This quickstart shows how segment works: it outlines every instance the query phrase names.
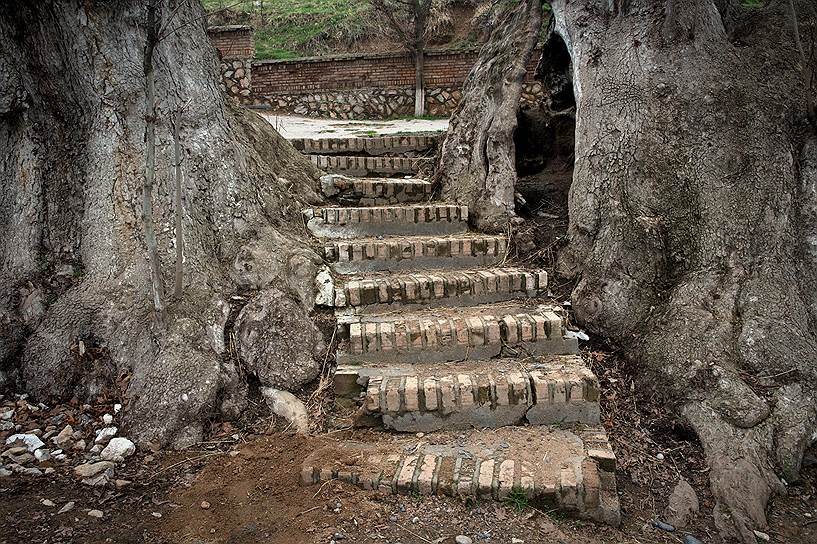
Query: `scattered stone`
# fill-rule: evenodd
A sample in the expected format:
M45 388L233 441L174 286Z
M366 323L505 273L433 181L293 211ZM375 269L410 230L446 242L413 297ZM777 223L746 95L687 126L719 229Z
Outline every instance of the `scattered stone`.
M55 471L55 469L51 467L47 467L44 471L44 474L47 475L53 474Z
M58 514L61 514L69 512L73 510L75 505L75 502L71 501L67 503L58 511Z
M2 455L8 457L15 457L27 453L28 449L24 445L19 447L13 447L6 450Z
M14 414L14 410L13 409L9 409L2 412L0 412L0 420L10 420L13 418Z
M116 437L111 439L107 446L102 450L101 455L102 459L117 462L122 462L126 458L132 455L136 450L134 443L128 439L123 437Z
M201 508L206 510L210 508L211 504L207 501L203 501L199 504Z
M55 506L55 503L52 501L48 499L44 499L40 501L44 506L51 507Z
M96 444L90 448L89 452L92 454L96 455L100 453L104 449L102 445L98 444Z
M662 453L658 453L656 456L656 459L660 460L658 461L664 460L664 455Z
M2 467L0 467L0 477L7 477L12 475L12 471Z
M93 463L89 462L76 466L73 471L78 478L90 478L95 476L114 467L114 463L107 461L100 461Z
M116 479L115 482L116 487L120 489L128 486L132 483L130 480L120 479Z
M156 518L161 518L162 516L162 514L158 512L152 512L151 515Z
M412 518L412 523L417 524L415 523L419 523L419 517L414 516L416 517Z
M13 422L9 421L0 421L0 431L7 431L11 430L15 428L15 424Z
M114 404L113 410L114 408L114 413L117 414L121 411L122 407L122 405L118 403L116 404Z
M18 441L23 442L30 453L45 445L39 437L32 433L26 433L24 434L16 434L12 435L6 439L6 445L10 445Z
M81 480L82 484L92 487L99 487L106 486L110 480L111 475L107 472L103 472L95 476Z
M51 459L51 453L48 449L42 448L34 451L34 456L38 462L42 462L47 461Z
M463 535L459 535L455 537L455 543L458 544L473 544L473 542L471 538L467 536Z
M418 432L417 434L416 432L416 437L418 438L422 438L426 435L422 432Z
M83 440L79 440L73 444L72 449L72 450L77 451L83 451L86 447L86 442Z
M698 513L699 509L699 502L696 494L694 490L688 482L682 478L675 487L669 499L668 505L664 515L668 523L676 527L685 527L689 525Z
M770 537L771 536L766 533L760 531L754 530L753 532L756 537L761 540L766 541L770 541Z
M683 540L683 544L703 544L703 542L691 535L685 535Z
M114 426L106 427L98 431L97 430L97 435L95 440L95 444L107 445L107 443L118 433L118 428Z
M669 532L673 532L675 531L675 527L671 525L659 520L655 520L653 523L653 527L657 528L661 530Z
M99 510L94 509L89 511L88 512L88 516L100 519L104 516L103 512Z
M514 544L524 544L524 540L517 538L512 538L511 543Z
M44 475L43 474L43 473L40 469L33 467L28 467L30 468L25 468L20 472L23 474L36 477Z
M22 465L31 462L35 460L35 458L32 454L28 453L21 454L23 455L9 456L16 463Z
M271 411L275 414L287 420L298 434L308 434L308 415L305 407L302 401L289 392L267 387L262 387L261 391Z
M102 418L103 419L103 423L107 426L111 425L113 422L113 416L110 414L104 414Z

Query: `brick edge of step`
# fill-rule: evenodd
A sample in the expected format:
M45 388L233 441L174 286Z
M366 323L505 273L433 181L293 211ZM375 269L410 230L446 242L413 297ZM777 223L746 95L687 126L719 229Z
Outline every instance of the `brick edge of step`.
M340 454L332 447L316 451L305 460L301 467L300 483L304 486L335 480L388 494L401 494L442 495L503 500L514 492L523 493L530 499L540 500L559 508L572 515L616 526L620 524L620 510L615 477L616 457L609 444L605 431L600 428L586 428L576 432L582 443L583 457L572 464L563 462L557 476L547 472L548 461L541 465L520 458L484 457L439 454L420 449L414 454L366 453L366 449L348 450ZM345 459L341 468L340 463L324 462L328 459Z

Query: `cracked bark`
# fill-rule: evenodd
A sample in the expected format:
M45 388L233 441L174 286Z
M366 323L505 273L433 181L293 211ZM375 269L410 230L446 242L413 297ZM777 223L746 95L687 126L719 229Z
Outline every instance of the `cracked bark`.
M190 100L184 123L178 124L185 164L185 271L184 298L167 307L166 329L153 328L150 272L140 202L146 152L144 108L146 89L143 67L146 1L101 3L49 2L13 2L0 17L0 387L21 386L43 401L92 398L105 390L126 400L125 431L137 441L183 446L201 439L203 422L219 411L233 416L245 403L246 386L223 341L235 291L258 290L261 297L273 289L286 305L291 325L315 340L293 349L305 361L321 341L308 313L314 298L309 285L290 273L295 266L306 277L319 259L309 247L300 219L300 207L317 203L317 170L273 130L263 119L226 101L219 90L216 56L207 38L201 3L164 0L162 13L174 13L175 31L160 40L154 54L156 105L156 168L153 209L162 281L173 282L174 195L172 114ZM81 341L103 356L93 360L79 357L73 347ZM291 383L295 388L310 377L303 372Z
M577 319L589 329L624 347L629 356L641 362L640 386L658 388L694 427L706 452L716 507L714 520L723 533L754 543L753 529L764 530L767 499L797 479L803 452L817 430L817 239L817 144L805 107L810 102L792 26L788 0L773 0L761 9L747 10L728 0L633 0L626 2L556 0L551 3L555 33L565 42L572 61L576 113L575 170L570 192L568 244L560 255L559 271L577 282L571 298ZM463 108L456 113L447 145L481 141L489 125L467 132L457 127L474 125L475 103L487 101L500 89L497 79L474 70ZM472 205L485 190L483 179L454 164L448 183ZM486 66L497 51L525 52L511 35L493 34L493 46L482 49L478 66ZM808 1L795 1L805 50L815 38L815 14ZM513 141L498 141L499 164L513 157ZM483 162L466 157L468 169ZM501 200L511 210L510 191Z
M503 232L514 215L514 186L516 178L513 134L517 125L516 115L528 64L542 24L542 8L539 0L527 0L516 4L511 3L497 4L497 19L489 39L463 85L463 97L451 119L448 132L442 147L438 175L444 199L469 206L470 221L479 229L489 232Z

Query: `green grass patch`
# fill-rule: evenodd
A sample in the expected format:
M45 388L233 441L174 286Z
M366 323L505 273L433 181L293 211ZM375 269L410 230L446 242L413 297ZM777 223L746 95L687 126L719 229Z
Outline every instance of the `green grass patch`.
M521 513L529 507L529 499L527 493L520 489L512 489L508 496L503 499L504 502L514 509L517 513Z
M255 28L256 59L283 59L304 56L311 56L328 53L326 43L350 43L364 36L366 29L367 14L370 9L369 3L361 0L264 0L258 3L248 0L237 2L226 0L203 0L204 8L211 13L229 9L229 13L214 13L213 20L219 23L250 24Z

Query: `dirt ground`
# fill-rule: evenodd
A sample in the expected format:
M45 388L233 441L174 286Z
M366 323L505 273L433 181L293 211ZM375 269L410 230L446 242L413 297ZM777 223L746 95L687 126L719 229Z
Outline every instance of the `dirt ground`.
M117 478L133 481L123 489L92 488L78 484L71 475L71 467L61 467L52 475L35 478L16 475L0 479L0 543L136 542L155 543L331 543L453 543L456 535L465 534L476 543L678 543L689 533L706 543L719 542L711 517L713 502L707 486L707 474L700 447L692 434L653 393L635 387L630 377L634 372L613 352L586 348L584 355L600 377L604 393L603 413L619 462L618 479L624 524L618 529L572 520L529 504L516 505L489 501L469 502L448 498L380 495L337 482L302 488L298 483L301 459L328 441L344 438L353 431L341 429L306 438L279 432L270 418L258 420L239 432L228 424L214 424L215 434L206 442L182 452L140 453L117 470ZM807 453L803 481L789 487L789 496L774 499L769 512L771 542L817 543L817 458L813 449ZM670 534L652 527L652 521L661 518L669 495L681 475L693 485L701 502L701 513L691 527ZM73 511L57 513L69 501L76 502ZM91 508L104 512L100 520L87 515Z

